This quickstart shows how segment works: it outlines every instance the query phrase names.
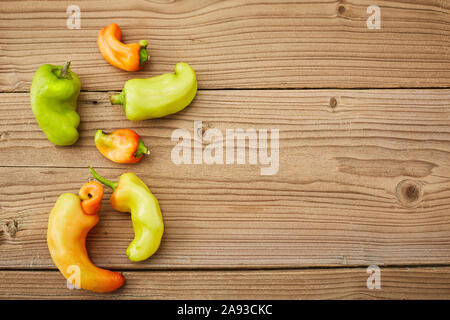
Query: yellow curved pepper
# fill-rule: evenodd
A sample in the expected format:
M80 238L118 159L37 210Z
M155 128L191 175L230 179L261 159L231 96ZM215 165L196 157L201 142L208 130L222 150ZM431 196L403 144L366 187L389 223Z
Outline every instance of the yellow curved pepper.
M144 182L133 173L125 173L121 175L118 182L112 182L98 175L92 167L88 168L95 179L114 190L110 200L112 207L121 212L130 212L134 231L136 236L125 252L131 261L142 261L148 258L158 250L164 230L164 224L159 204L157 199L151 192Z

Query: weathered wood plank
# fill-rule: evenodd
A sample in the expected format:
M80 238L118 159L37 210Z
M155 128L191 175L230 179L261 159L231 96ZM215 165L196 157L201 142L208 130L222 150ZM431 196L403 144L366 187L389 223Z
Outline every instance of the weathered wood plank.
M228 168L246 175L258 174L261 165L210 165L174 166L171 160L171 152L176 143L171 141L171 135L177 129L187 129L194 137L194 121L202 121L203 129L219 129L225 139L227 129L280 129L280 169L277 174L290 180L294 170L298 176L294 179L305 179L318 175L328 175L334 172L349 175L355 175L376 181L376 177L391 178L406 176L421 178L433 174L448 177L450 138L450 90L416 90L249 90L199 91L193 103L180 113L160 119L135 122L127 121L121 106L111 106L108 92L82 92L79 99L78 108L81 117L80 140L72 147L56 147L47 140L37 124L31 109L28 93L2 93L0 101L0 166L18 166L85 167L91 164L99 167L132 168L143 168L147 171L156 169L154 173L168 171L183 174L208 170L208 174L232 175L232 171L222 172ZM142 136L152 153L149 158L137 165L127 166L115 164L106 159L96 150L93 139L96 129L111 131L120 128L133 128ZM301 161L302 165L314 167L314 172L297 170L297 160Z
M423 194L417 207L404 208L395 197L395 183L382 189L359 182L347 183L330 179L308 183L300 181L269 181L264 179L241 177L218 179L206 176L174 177L166 173L154 174L139 170L138 175L148 184L159 200L166 224L162 246L156 255L143 263L131 263L124 252L133 237L129 215L113 211L105 199L100 224L89 235L88 249L94 261L103 266L132 269L259 267L276 267L378 264L433 264L450 263L450 223L448 219L450 185L449 181L424 184L422 188ZM0 237L0 268L54 268L46 244L46 232L48 215L58 195L64 192L75 192L89 177L87 169L59 169L3 168L0 189L1 212L0 217L3 233ZM110 178L118 176L123 169L100 170ZM111 192L107 192L104 199L109 198Z
M35 122L27 102L28 94L2 94L0 112L0 123L3 130L0 149L0 171L0 222L4 225L0 243L0 268L53 268L45 242L47 216L58 195L64 192L77 192L80 186L89 179L88 165L96 166L101 174L113 179L128 170L136 172L148 184L160 201L166 223L166 231L161 249L155 257L143 263L129 263L124 252L133 235L128 215L112 211L106 199L100 224L90 235L89 250L96 263L117 268L182 268L273 267L386 264L448 264L450 260L450 223L448 217L450 205L450 90L384 90L252 91L201 91L192 106L180 113L164 119L132 123L124 118L122 109L107 105L108 93L83 93L80 103L82 122L80 141L72 148L55 148L45 139ZM203 120L204 128L215 128L225 133L227 128L276 128L280 129L279 172L270 176L261 176L260 165L173 164L170 153L177 142L170 141L173 130L183 127L193 133L193 120ZM138 165L116 165L103 158L95 149L92 135L99 126L105 129L132 127L141 133L153 154Z
M143 299L447 299L450 294L450 268L381 268L381 289L367 289L368 274L365 268L352 268L274 271L275 270L257 271L173 271L169 272L141 271L123 272L126 279L124 287L111 294L98 294L82 290L71 290L67 289L65 280L58 271L0 271L0 299Z
M169 2L135 0L125 1L92 1L80 0L76 3L81 9L81 30L66 28L67 8L71 1L40 1L38 11L34 1L2 1L0 8L0 91L28 91L34 71L43 63L61 64L71 58L73 70L79 74L85 90L120 90L127 79L134 77L145 77L171 71L176 62L183 61L190 63L197 72L200 88L291 88L432 87L450 87L450 3L446 1L386 1L378 3L381 8L381 30L369 30L366 25L369 14L365 11L374 2L369 0L331 1L202 1L197 0ZM99 53L96 42L98 30L114 21L122 27L126 43L148 38L152 62L140 73L127 73L110 66Z

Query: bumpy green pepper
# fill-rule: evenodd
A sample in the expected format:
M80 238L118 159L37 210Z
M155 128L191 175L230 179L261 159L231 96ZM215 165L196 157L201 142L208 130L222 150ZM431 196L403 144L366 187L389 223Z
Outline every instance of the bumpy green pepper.
M144 120L153 118L157 118L172 114L182 110L191 103L195 96L197 91L197 84L196 75L193 69L186 63L181 62L175 65L175 74L169 73L146 79L132 79L127 81L121 93L110 97L111 103L123 105L126 115L129 120Z
M78 140L79 134L77 130L80 120L80 118L76 111L77 107L77 99L80 92L81 84L77 75L69 70L70 60L62 66L58 66L47 64L42 65L35 73L32 81L31 90L31 100L32 110L36 118L39 125L49 140L56 145L72 145Z
M137 177L134 173L125 173L120 176L119 182L112 182L102 177L96 173L92 167L88 168L95 179L114 190L110 200L112 207L121 212L131 212L132 221L135 237L125 252L131 261L141 261L147 259L156 252L159 248L164 229L163 220L158 201L142 180Z

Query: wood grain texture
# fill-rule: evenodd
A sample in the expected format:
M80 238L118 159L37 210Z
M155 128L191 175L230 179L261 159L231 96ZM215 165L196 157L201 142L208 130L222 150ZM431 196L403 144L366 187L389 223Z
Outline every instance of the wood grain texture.
M374 182L378 178L394 178L400 176L423 178L433 173L448 178L448 171L450 132L450 89L431 90L408 90L200 90L193 103L183 111L165 118L134 122L127 120L121 106L111 106L109 99L113 92L82 92L78 102L78 109L81 118L79 142L69 147L57 147L50 143L40 129L32 113L28 93L3 93L0 102L0 166L81 167L90 165L113 168L142 168L146 171L160 172L167 171L179 174L207 170L207 175L215 172L231 175L228 169L245 174L259 174L260 165L245 165L235 166L217 165L205 166L199 165L173 166L170 153L176 143L171 141L172 132L177 129L187 129L194 138L194 121L202 121L204 130L217 128L225 137L227 129L280 129L280 171L276 174L288 178L295 172L296 178L327 174L336 171L343 174L357 175ZM137 130L153 154L145 161L131 166L114 164L105 158L96 150L93 138L97 129L111 131L120 128L131 128ZM312 166L316 170L312 172L297 170L296 165Z
M367 7L374 4L372 0L282 1L215 1L211 0L171 1L76 1L81 9L81 30L71 30L66 27L67 7L73 3L69 1L2 1L0 8L0 91L27 91L33 74L42 63L62 64L66 59L72 59L72 69L81 77L84 90L120 90L127 79L135 77L146 77L172 71L176 62L184 61L192 65L198 74L199 87L204 89L225 88L313 88L450 87L450 2L439 0L378 1L381 11L381 30L369 30L365 24L368 18ZM125 43L148 38L151 57L151 63L138 73L127 73L110 66L102 57L97 48L96 39L99 29L115 21L122 27Z
M450 205L450 90L237 90L233 91L200 91L194 103L184 111L164 119L132 123L124 118L121 108L107 104L108 93L83 93L80 99L81 139L74 147L62 148L52 146L39 130L28 105L28 95L19 93L4 94L0 102L0 125L4 129L0 143L0 221L4 230L0 238L0 268L54 268L45 243L47 217L58 195L64 192L76 192L89 177L87 165L93 165L107 178L114 179L127 170L134 171L146 182L160 201L166 225L162 247L154 257L142 263L130 263L124 252L133 236L129 216L113 211L105 199L100 222L89 237L89 252L97 264L113 268L140 269L275 267L371 265L450 264L450 223L448 216ZM185 128L193 134L193 120L203 120L204 129L215 128L223 132L228 128L278 128L280 132L280 161L278 173L272 176L260 176L260 165L175 165L171 160L171 151L176 143L171 141L171 133L178 128ZM108 130L124 127L136 128L150 148L152 155L136 166L116 165L103 158L95 149L93 135L99 127Z
M37 271L33 272L17 271L0 271L0 299L189 299L329 299L447 299L450 294L450 268L381 268L381 289L368 290L366 283L368 275L365 268L341 268L339 269L243 271L179 271L175 272L135 271L123 273L126 279L124 287L110 294L98 294L82 290L71 290L67 289L65 280L58 271Z
M437 0L394 0L377 2L381 9L381 30L367 30L367 7L374 4L372 0L338 0L312 1L236 0L130 1L78 0L81 11L81 30L71 30L66 27L68 1L0 1L0 299L60 298L109 299L369 299L373 298L448 299L450 292L450 1ZM77 191L90 177L86 166L93 165L105 177L116 180L122 172L134 171L146 182L160 201L166 228L161 248L154 257L141 263L131 263L124 253L133 236L130 215L114 211L108 202L111 192L106 191L100 222L88 236L88 252L97 265L125 272L126 287L108 296L67 289L64 280L52 262L46 244L47 216L60 193ZM219 164L174 165L170 154L177 141L170 140L174 129L187 129L193 137L204 136L205 130L216 129L224 135L227 129L280 129L279 170L275 175L262 176L260 164ZM78 109L81 115L80 140L72 147L56 147L47 141L31 113L28 93L34 71L44 63L60 64L71 58L72 68L83 80ZM163 119L135 122L127 121L121 108L109 104L108 95L121 89L127 79L148 77L171 71L178 61L185 61L196 69L200 89L194 103L184 111ZM127 73L110 66L100 54L95 41L99 30L114 21L122 27L125 43L148 39L151 59L140 73ZM150 157L136 165L117 165L105 159L95 148L93 137L97 128L109 131L120 128L135 128L152 151ZM382 269L382 290L367 290L366 265L381 265ZM193 129L194 120L203 121L203 131ZM275 89L318 88L322 90L279 90ZM380 90L360 88L389 88Z

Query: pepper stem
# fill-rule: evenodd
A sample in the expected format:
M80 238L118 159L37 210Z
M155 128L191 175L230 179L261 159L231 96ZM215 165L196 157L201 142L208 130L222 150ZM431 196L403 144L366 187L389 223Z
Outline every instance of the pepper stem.
M60 74L62 78L66 78L71 62L70 60L69 60L65 62L61 69L61 73Z
M121 105L123 104L122 99L122 98L121 94L116 94L118 95L114 95L110 96L110 100L111 104L116 105Z
M145 40L142 40L138 42L141 47L140 52L139 66L142 67L143 64L149 60L149 55L146 49L148 44L149 43Z
M138 158L145 154L149 154L149 150L148 149L145 145L141 139L139 139L139 141L137 149L135 153L135 157Z
M90 166L89 165L89 170L93 177L98 181L106 186L111 188L113 191L117 188L118 184L117 182L113 182L109 180L108 180L101 176Z

